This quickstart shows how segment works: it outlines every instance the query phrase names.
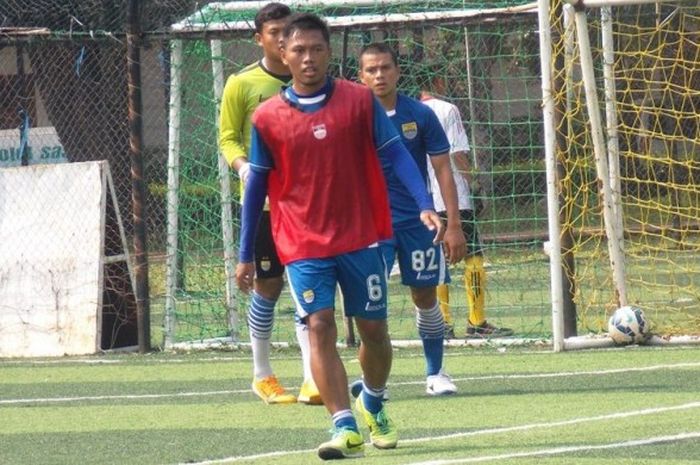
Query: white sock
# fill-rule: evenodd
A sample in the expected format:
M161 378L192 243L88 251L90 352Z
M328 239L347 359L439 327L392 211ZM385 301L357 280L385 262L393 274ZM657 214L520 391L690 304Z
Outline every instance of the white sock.
M304 381L305 380L313 379L311 369L310 344L309 338L308 325L301 323L296 323L295 327L297 339L300 346L302 360Z
M260 380L268 377L273 374L272 368L270 362L270 347L271 349L270 339L259 339L250 334L251 342L251 346L253 355L254 373L255 380Z

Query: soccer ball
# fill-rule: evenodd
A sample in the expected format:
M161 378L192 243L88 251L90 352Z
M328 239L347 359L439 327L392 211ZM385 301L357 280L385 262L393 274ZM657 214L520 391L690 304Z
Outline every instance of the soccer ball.
M634 306L623 306L615 311L609 320L608 327L609 335L615 343L622 344L641 343L645 341L648 327L643 311L639 308Z

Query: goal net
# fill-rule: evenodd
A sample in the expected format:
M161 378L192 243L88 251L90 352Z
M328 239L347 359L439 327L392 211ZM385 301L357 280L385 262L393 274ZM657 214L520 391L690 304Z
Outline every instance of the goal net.
M696 2L683 2L614 6L622 2L592 2L575 18L575 9L553 1L546 27L551 31L551 60L551 103L553 160L556 165L559 195L554 197L560 208L553 218L561 232L554 242L561 242L563 290L576 308L578 334L606 332L608 317L615 308L626 303L642 307L651 323L653 331L662 335L700 334L700 269L697 265L700 248L700 64L700 8ZM591 57L592 73L586 77L587 57ZM613 4L595 8L600 3ZM596 130L596 119L602 121ZM591 85L587 96L586 83Z
M487 275L486 312L490 323L515 328L517 336L540 339L551 335L548 264L541 247L547 232L536 4L521 2L470 2L465 9L463 1L402 1L382 2L360 0L340 2L299 2L291 8L319 13L328 20L332 34L332 75L355 79L357 75L357 56L363 44L384 40L396 48L402 72L399 89L415 98L420 82L429 72L443 77L448 86L446 98L459 107L470 139L473 173L483 187L480 196L486 206L479 218L480 232L486 246ZM154 300L154 314L164 308L167 343L233 337L247 341L245 324L246 298L235 294L229 274L237 254L239 206L237 178L220 165L217 143L217 98L227 77L260 58L260 49L253 43L252 19L261 2L213 3L170 28L177 40L172 41L170 60L170 124L168 278L163 305ZM390 281L390 325L393 339L417 339L413 308L408 289L400 285L397 276ZM452 269L451 304L456 333L462 339L466 333L467 311L462 266ZM285 291L278 306L273 339L280 342L294 342L293 303ZM223 237L233 237L231 245Z

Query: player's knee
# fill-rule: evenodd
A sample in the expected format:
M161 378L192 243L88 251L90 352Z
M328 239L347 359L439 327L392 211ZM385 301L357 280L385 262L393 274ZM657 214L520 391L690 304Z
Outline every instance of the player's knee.
M337 336L337 330L332 308L316 312L306 317L310 341L313 343L324 345L332 343L334 346Z
M281 293L284 283L282 276L278 277L268 278L257 278L255 281L255 291L260 295L265 298L269 300L277 301Z
M411 287L411 291L412 299L417 308L426 309L431 308L436 305L437 301L437 295L435 287L424 287L426 288Z
M382 346L389 343L389 338L386 320L365 320L357 319L356 321L363 344L370 346Z

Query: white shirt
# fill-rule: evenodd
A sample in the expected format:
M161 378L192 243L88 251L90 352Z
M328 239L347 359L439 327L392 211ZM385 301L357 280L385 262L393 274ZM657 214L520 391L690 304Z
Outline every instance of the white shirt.
M470 149L467 135L464 128L459 110L456 106L443 100L433 97L421 101L433 110L445 132L450 145L450 156L451 166L455 183L457 189L458 203L459 210L473 210L473 206L468 183L462 174L457 171L454 161L454 154L458 152L463 152L468 153ZM428 176L435 206L437 212L444 212L446 209L435 174L432 164L428 161Z

